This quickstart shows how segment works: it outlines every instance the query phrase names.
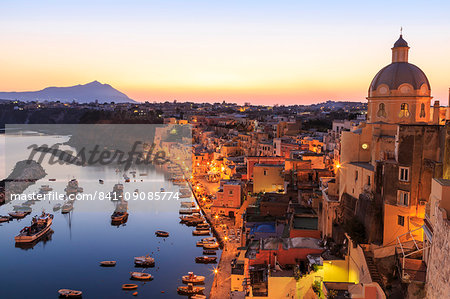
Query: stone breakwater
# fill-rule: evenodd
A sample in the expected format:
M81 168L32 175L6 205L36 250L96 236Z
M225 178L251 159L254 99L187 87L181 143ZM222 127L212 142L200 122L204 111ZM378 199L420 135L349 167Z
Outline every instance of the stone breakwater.
M1 181L0 188L0 205L8 202L11 197L11 194L20 194L31 185L35 183L38 180L46 176L46 172L40 164L33 160L24 160L16 163L15 167L9 176L5 179Z

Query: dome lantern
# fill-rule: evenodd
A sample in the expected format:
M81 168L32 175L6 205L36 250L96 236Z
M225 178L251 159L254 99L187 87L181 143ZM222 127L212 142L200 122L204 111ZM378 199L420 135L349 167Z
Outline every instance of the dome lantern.
M403 38L402 33L399 38L395 43L393 48L392 49L392 63L401 62L408 62L408 53L410 48L409 48L408 44Z

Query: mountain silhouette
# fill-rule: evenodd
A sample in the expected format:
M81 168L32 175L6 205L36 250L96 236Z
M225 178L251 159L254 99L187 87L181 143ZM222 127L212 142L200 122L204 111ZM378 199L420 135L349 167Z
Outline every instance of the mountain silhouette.
M97 81L94 81L83 85L78 85L66 87L48 87L38 91L22 92L0 92L0 99L10 100L31 101L53 101L70 102L75 101L79 103L88 103L98 101L99 103L112 102L118 103L135 102L135 101L131 99L125 94L115 89L110 84L103 84Z

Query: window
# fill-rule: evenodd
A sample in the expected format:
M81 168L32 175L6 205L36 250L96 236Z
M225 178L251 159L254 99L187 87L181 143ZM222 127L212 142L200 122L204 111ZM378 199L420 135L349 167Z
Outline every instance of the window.
M398 203L399 205L408 206L409 204L409 192L399 190L398 193Z
M404 226L404 216L398 215L398 225L403 226Z
M355 183L358 179L358 171L355 171Z
M409 182L409 167L399 167L399 180L405 182Z
M370 186L371 184L371 177L369 174L367 177L367 185Z
M400 110L399 117L409 117L410 113L409 112L409 105L406 103L402 103L400 108L401 108Z
M264 176L267 176L267 170L264 170L263 173Z
M233 190L229 190L229 195L232 195L233 194Z
M385 106L385 104L384 103L380 103L378 109L377 116L380 117L386 117Z
M423 103L421 103L421 106L420 113L419 117L424 118L426 116L425 109L425 104Z

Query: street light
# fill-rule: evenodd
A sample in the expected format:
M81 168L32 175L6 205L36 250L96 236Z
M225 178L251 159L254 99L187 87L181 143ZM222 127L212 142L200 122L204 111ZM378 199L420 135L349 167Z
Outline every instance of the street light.
M218 272L218 270L216 267L214 270L215 279L214 277L215 283L216 288L218 284L218 274L217 276Z

